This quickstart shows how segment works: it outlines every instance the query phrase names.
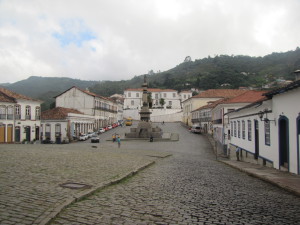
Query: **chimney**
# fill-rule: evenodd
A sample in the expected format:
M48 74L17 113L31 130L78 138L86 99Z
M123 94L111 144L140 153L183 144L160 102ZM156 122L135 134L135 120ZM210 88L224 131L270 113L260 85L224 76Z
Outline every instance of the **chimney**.
M300 70L297 70L293 73L295 73L295 78L296 82L298 80L300 80Z

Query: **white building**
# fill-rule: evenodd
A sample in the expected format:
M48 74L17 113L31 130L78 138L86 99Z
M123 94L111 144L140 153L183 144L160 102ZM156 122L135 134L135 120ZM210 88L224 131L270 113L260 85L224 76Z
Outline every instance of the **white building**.
M168 89L162 89L148 88L148 91L151 95L152 102L149 104L152 104L152 108L159 108L163 107L164 108L177 109L181 109L181 98L176 90ZM136 89L126 89L124 92L124 109L140 109L142 106L142 98L143 90L142 88L138 88ZM161 105L160 99L164 99L164 105Z
M200 93L200 94L193 96L182 102L183 114L182 122L188 126L192 126L192 111L193 111L205 105L209 102L218 100L224 98L229 98L234 97L241 94L245 92L245 90L229 89L210 89L208 90Z
M81 134L85 134L89 132L93 132L95 119L94 120L94 116L85 115L77 110L73 109L65 108L61 107L58 107L42 112L41 119L41 139L42 141L46 140L55 143L60 143L72 141L74 137L77 137Z
M40 113L41 109L40 107L41 101L33 99L23 95L15 93L4 88L0 88L0 143L7 143L27 141L27 142L40 139L39 132L40 134Z
M228 114L230 122L231 136L230 144L231 154L231 158L235 160L235 149L240 148L240 159L244 161L260 164L291 172L291 173L300 174L300 126L300 106L299 102L300 92L300 79L286 86L264 94L266 97L264 100L251 104Z
M227 154L228 143L230 138L230 128L228 124L228 113L245 106L251 103L256 102L264 98L262 95L267 92L263 91L259 91L249 90L235 97L231 98L224 99L218 102L212 110L211 112L213 128L214 140L215 140L218 152L223 152L226 156Z
M117 109L117 103L111 99L106 97L103 97L89 91L80 89L77 87L72 87L54 98L56 98L56 107L60 107L74 109L78 110L86 115L93 116L95 120L94 129L96 130L102 127L113 124L118 121L117 114L118 110Z

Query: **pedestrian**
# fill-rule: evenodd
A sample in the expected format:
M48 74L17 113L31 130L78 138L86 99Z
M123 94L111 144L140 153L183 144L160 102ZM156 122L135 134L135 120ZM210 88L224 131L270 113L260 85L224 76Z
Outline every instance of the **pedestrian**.
M237 147L236 152L237 161L240 161L239 156L241 148Z
M112 137L113 142L117 141L116 140L116 134L113 134Z
M120 136L118 136L117 139L118 144L118 148L120 148L121 142Z

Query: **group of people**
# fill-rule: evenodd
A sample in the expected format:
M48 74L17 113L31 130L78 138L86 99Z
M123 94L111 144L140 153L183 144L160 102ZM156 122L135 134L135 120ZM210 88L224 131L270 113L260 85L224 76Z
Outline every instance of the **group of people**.
M113 142L116 142L117 140L118 146L120 149L121 142L120 135L119 135L115 133L115 134L112 135L112 138Z

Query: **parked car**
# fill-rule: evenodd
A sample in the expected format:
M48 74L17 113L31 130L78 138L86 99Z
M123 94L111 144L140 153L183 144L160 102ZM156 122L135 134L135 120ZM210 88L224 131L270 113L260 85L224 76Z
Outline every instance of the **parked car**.
M109 129L107 125L105 128L104 126L105 131L108 131Z
M96 133L92 132L88 132L87 136L89 137L87 138L90 138Z
M108 127L109 130L113 128L112 127L110 124Z
M91 143L99 143L100 141L100 137L99 139L98 135L94 134L91 138Z
M104 128L100 128L99 131L99 133L104 133L105 131L105 129Z
M201 127L198 125L193 125L191 129L192 134L193 133L197 133L200 134L201 132Z
M88 136L85 134L83 134L79 136L79 140L82 141L84 141L88 139Z

